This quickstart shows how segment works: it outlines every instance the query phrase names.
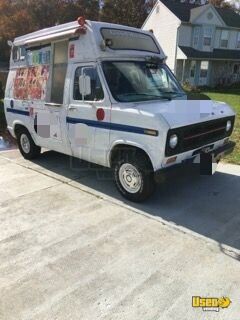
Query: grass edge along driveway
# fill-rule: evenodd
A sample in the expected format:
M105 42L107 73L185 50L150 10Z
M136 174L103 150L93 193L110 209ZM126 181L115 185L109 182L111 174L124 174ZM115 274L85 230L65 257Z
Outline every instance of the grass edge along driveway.
M226 162L232 163L240 165L240 89L227 89L229 90L215 91L211 91L203 92L203 94L210 98L212 100L221 101L226 103L232 107L236 113L236 117L235 126L231 139L232 140L236 142L236 146L234 152L223 159Z

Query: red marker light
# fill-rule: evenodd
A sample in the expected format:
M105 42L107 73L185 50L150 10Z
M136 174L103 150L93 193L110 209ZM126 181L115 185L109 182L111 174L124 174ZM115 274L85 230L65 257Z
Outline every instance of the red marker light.
M71 44L69 50L69 56L70 58L74 58L75 56L75 45L73 44Z
M75 32L77 34L86 34L87 31L86 22L85 18L81 16L81 17L78 18L77 21L80 26Z
M103 121L105 117L105 113L104 109L100 108L98 110L97 108L96 116L99 121Z
M78 18L77 21L79 25L83 27L84 26L86 22L85 18L81 16L81 17Z

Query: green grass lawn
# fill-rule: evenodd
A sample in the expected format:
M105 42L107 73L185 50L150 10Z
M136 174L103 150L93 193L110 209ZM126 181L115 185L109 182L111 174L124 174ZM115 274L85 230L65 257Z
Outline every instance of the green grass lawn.
M231 139L237 143L235 150L235 151L224 159L227 162L234 163L240 165L240 89L227 89L229 90L221 91L213 91L203 92L206 96L213 100L222 101L232 106L235 111L237 115L236 117L235 128L232 136Z

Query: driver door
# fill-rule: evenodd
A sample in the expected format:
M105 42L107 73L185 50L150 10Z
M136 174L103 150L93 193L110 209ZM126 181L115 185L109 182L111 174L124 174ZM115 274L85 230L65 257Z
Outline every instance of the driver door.
M109 138L110 126L109 128L111 107L110 103L106 98L106 93L103 88L97 65L93 64L79 64L74 66L71 82L70 103L68 107L67 120L67 125L68 135L71 146L72 154L76 157L80 158L84 160L104 165L109 142ZM80 76L86 76L90 78L91 87L90 94L84 96L80 91Z

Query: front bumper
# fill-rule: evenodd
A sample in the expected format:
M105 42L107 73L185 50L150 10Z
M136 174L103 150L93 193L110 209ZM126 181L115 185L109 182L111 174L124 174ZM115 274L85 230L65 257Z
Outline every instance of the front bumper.
M232 153L234 149L236 144L235 143L230 141L226 144L220 147L215 150L207 152L203 150L200 154L200 174L203 175L213 175L215 172L217 168L217 164L223 156Z
M229 141L228 143L211 152L213 155L215 159L221 158L221 157L229 154L233 152L236 145L236 143L232 141Z
M200 171L201 175L212 175L214 172L217 164L223 156L227 155L233 152L235 147L236 143L232 141L229 141L229 142L221 146L214 150L208 150L208 147L204 147L194 152L194 156L190 158L184 160L180 163L179 163L163 168L160 169L155 172L155 178L157 182L164 172L168 172L177 168L180 168L181 166L185 166L189 164L196 164L200 165Z

